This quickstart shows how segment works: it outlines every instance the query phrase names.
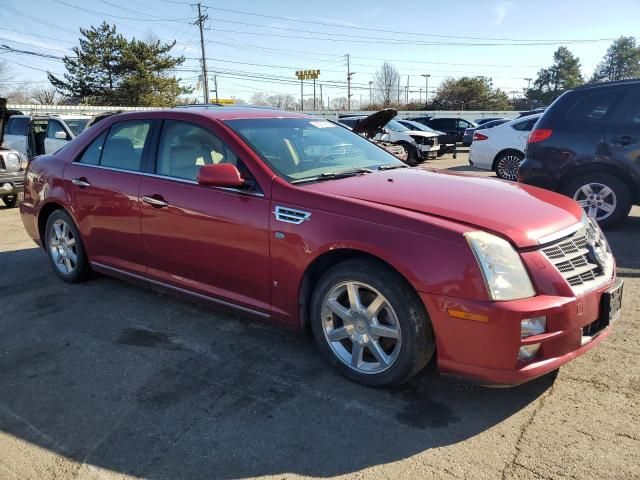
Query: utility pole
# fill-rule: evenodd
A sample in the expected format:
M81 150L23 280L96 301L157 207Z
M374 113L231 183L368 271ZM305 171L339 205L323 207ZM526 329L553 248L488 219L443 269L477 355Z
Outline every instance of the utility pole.
M350 71L350 55L346 53L347 67L347 81L348 85L347 106L347 110L351 110L351 83L352 75L356 74L355 73Z
M407 82L405 92L405 103L408 104L409 102L409 75L407 75Z
M320 90L320 98L321 110L324 110L323 95L323 93L322 84L319 84Z
M217 75L214 75L214 80L215 96L215 100L217 104L219 101L218 86L217 79Z
M399 106L400 102L401 88L400 77L398 77L398 87L397 96L398 100L397 101Z
M425 108L429 108L427 107L428 103L428 80L430 76L429 74L422 74L423 77L425 77Z
M419 103L423 102L422 101L422 88L420 88L419 91Z
M199 3L197 4L198 10L198 20L194 23L199 26L200 34L200 38L202 58L202 66L203 88L203 99L205 104L209 104L209 97L208 76L206 58L204 38L203 30L204 26L204 22L208 17L208 15L202 15L201 10L201 4ZM217 95L217 88L216 93Z
M301 91L300 95L301 103L300 107L300 111L303 111L304 109L304 105L303 84L303 80L301 77L300 82Z
M374 82L373 81L369 81L370 93L370 105L373 105L372 94L372 86Z
M528 82L527 89L528 90L530 89L530 85L531 85L532 78L524 78L524 80Z

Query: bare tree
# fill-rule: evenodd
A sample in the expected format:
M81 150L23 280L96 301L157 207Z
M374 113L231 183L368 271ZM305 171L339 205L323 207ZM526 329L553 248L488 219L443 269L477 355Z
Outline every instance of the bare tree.
M11 90L6 93L7 102L11 104L26 104L30 103L29 94L25 87L19 87Z
M375 72L374 77L374 81L376 100L384 106L388 106L392 103L397 100L400 75L397 69L390 63L385 61L382 65L380 69Z
M3 60L0 60L0 89L4 94L8 86L7 82L9 82L13 77L12 73L11 68L7 62Z
M332 98L330 104L330 108L333 110L347 110L348 103L346 97L339 97L335 98Z
M41 87L32 89L29 94L31 100L38 104L45 105L57 105L63 98L56 90L55 88L49 87Z

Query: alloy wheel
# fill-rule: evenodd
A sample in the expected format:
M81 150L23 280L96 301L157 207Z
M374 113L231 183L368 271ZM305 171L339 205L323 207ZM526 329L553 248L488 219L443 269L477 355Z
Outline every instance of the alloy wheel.
M68 224L63 219L58 219L53 224L49 236L49 251L55 267L63 274L68 275L74 271L78 263L76 241Z
M325 338L336 357L351 369L359 373L376 374L386 371L393 365L399 356L402 339L400 324L396 314L386 297L370 285L361 282L347 281L334 286L326 296L322 305L322 326Z
M573 197L583 208L589 217L593 218L597 221L601 221L612 215L616 209L617 205L617 198L615 193L609 186L599 183L590 183L582 186L574 193Z
M499 177L508 180L513 181L517 181L517 175L520 164L522 160L519 156L512 154L507 154L502 157L499 161L497 167L497 172Z

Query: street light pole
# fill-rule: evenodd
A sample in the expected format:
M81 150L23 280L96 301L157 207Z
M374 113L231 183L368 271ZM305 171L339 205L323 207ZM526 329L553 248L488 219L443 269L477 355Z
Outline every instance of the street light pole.
M430 76L430 74L422 74L423 77L425 77L425 108L428 108L428 80Z
M372 96L372 86L374 82L373 81L369 81L370 93L370 105L374 104L373 103Z
M423 102L422 101L422 88L420 88L419 91L419 103Z

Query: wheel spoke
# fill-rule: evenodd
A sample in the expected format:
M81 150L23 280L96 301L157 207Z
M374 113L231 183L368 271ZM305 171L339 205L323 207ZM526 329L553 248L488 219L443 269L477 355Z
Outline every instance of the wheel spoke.
M61 266L64 262L64 257L58 253L56 253L56 263L61 264Z
M55 224L54 225L54 233L56 237L57 240L61 241L63 238L62 230L59 223L58 225L57 223Z
M67 257L65 257L64 260L64 264L67 270L67 273L70 273L72 269L72 267L70 259Z
M63 239L67 240L68 232L68 226L66 222L62 224L62 235Z
M591 195L593 195L593 191L590 185L584 185L580 189L585 196L588 197Z
M605 198L613 193L613 192L610 187L606 186L604 186L598 193L598 194L601 198Z
M348 283L346 285L349 301L351 311L359 311L361 308L361 304L359 294L359 290L358 286L354 283Z
M610 213L614 211L615 210L615 206L611 204L603 202L599 207L602 210L608 213Z
M584 199L579 201L578 202L582 208L586 208L590 207L589 206L588 200Z
M386 326L380 324L371 326L371 334L378 337L391 338L395 339L399 338L399 334L397 330L393 328Z
M390 358L384 351L378 341L373 340L367 344L368 348L374 356L381 364L386 365L390 362Z
M366 317L371 320L377 316L384 306L385 302L384 298L380 295L379 295L370 303L365 312Z
M349 311L343 306L338 302L336 298L332 298L327 301L327 306L331 312L335 314L343 320L349 319Z
M352 342L352 352L351 365L355 368L360 368L362 361L363 353L364 349L362 345L358 342Z
M66 246L70 248L71 247L75 246L75 238L72 237L66 241Z
M339 341L348 337L348 333L346 328L344 327L340 327L332 330L328 332L328 337L331 342L335 342Z
M77 263L77 257L76 253L69 249L67 253L68 256L71 261L75 264Z
M591 205L588 210L587 215L590 217L595 219L597 216L597 211L598 209L596 205Z

